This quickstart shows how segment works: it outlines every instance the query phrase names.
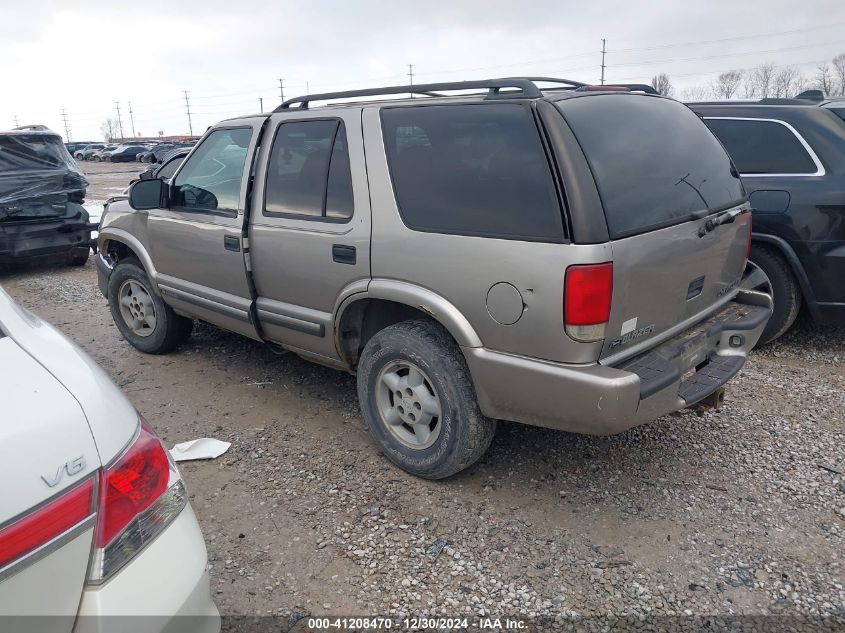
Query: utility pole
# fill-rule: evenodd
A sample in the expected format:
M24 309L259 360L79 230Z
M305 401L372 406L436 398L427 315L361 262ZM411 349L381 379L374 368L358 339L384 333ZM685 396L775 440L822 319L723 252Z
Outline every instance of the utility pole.
M118 101L115 102L115 103L118 121L121 141L123 141L124 136L124 132L122 126L122 120Z
M193 136L191 116L189 100L188 95L188 91L183 91L185 97L186 105L186 109L189 125L189 130L190 136Z
M310 93L310 82L308 81L306 81L306 95L309 95Z
M136 135L134 125L134 118L133 114L134 114L132 109L131 102L128 103L129 107L129 112L131 123L131 124L133 139Z
M15 127L17 127L19 126L19 122L18 117L17 115L13 115L14 120L15 124Z
M260 107L260 112L263 113L263 97L259 97Z
M408 64L409 72L408 71L409 81L409 85L413 87L413 82L414 74L413 70L414 64ZM412 92L410 96L413 100L414 96L414 93Z
M604 85L605 79L605 72L606 64L605 66L606 46L606 39L602 37L602 49L601 54L602 52L601 69L601 85Z
M284 89L283 84L284 80L281 78L277 79L280 83L280 96L282 101L284 102Z
M61 112L64 124L66 140L69 142L71 141L71 134L68 126L68 122L66 112L64 108L62 108Z

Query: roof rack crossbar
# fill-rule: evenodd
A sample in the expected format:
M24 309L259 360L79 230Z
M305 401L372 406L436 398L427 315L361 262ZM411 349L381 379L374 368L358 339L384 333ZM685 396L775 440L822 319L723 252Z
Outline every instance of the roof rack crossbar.
M293 105L298 104L300 109L308 109L310 101L318 101L408 93L434 96L436 92L474 89L488 89L487 99L530 98L538 98L543 95L533 81L545 81L557 83L565 83L577 87L584 84L563 79L547 78L530 78L517 77L508 78L396 86L305 95L289 99L276 108L274 112L286 111ZM509 88L518 90L502 91Z

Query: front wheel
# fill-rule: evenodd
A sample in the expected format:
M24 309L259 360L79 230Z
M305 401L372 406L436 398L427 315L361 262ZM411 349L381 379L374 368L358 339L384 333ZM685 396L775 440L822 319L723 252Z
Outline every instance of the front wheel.
M496 422L481 414L466 363L458 346L441 325L426 321L406 321L388 327L374 335L362 352L357 374L358 394L365 422L371 434L385 455L398 466L410 473L428 479L439 479L448 477L472 465L486 452L495 434Z
M131 257L119 262L109 278L108 291L108 300L113 319L119 331L130 344L141 351L152 354L161 354L169 352L183 343L190 335L194 321L176 314L152 289L152 285L139 261Z

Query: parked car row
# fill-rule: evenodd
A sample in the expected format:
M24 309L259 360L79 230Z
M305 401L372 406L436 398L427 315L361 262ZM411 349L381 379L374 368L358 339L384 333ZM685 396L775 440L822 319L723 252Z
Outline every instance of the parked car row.
M77 160L89 160L97 162L125 162L134 161L158 163L162 160L163 156L175 149L192 147L193 143L155 143L117 144L92 143L81 147L77 147L72 153Z

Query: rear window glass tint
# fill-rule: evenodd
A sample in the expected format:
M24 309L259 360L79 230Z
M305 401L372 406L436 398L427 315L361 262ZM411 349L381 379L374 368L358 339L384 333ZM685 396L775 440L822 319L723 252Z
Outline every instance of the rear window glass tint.
M402 219L408 227L419 231L537 241L563 241L563 225L560 207L549 167L532 114L525 106L514 104L415 106L382 109L384 139L397 201Z
M705 118L705 123L721 141L731 156L740 174L811 174L817 172L817 167L805 148L792 130L779 122L732 119Z
M611 237L616 239L690 220L695 213L707 210L714 211L743 202L745 193L725 151L696 114L683 105L670 99L623 94L589 96L567 99L557 103L580 143L592 170L601 196Z

